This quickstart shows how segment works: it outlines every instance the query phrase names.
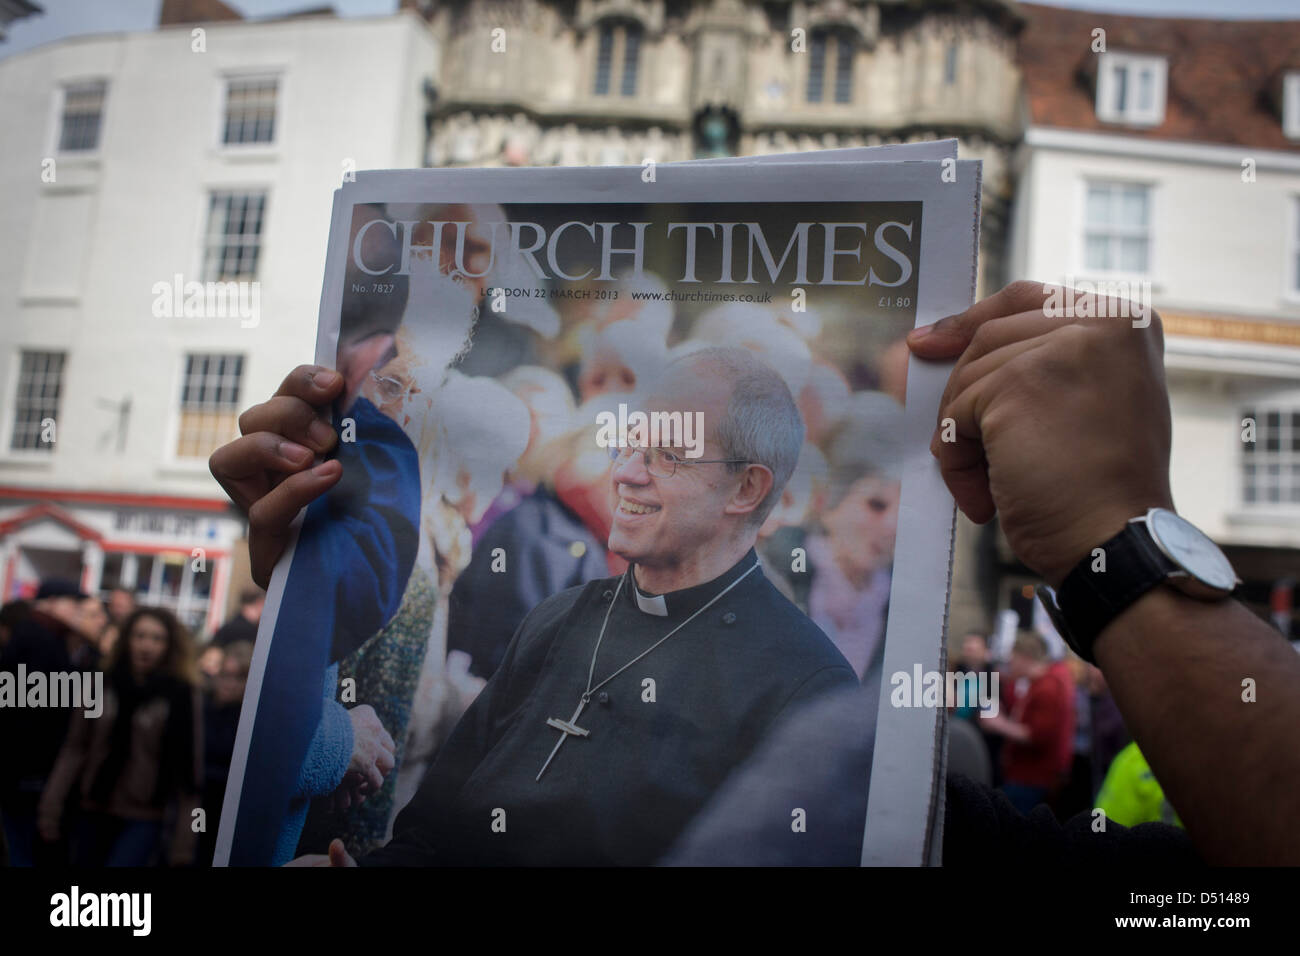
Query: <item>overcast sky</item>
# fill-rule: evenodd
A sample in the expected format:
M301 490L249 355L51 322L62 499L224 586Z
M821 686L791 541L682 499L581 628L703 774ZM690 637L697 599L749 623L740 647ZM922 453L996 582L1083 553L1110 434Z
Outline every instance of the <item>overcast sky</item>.
M100 32L145 30L155 26L161 0L34 0L46 12L11 24L7 41L0 43L0 58L65 37ZM1078 8L1146 15L1195 16L1218 18L1300 19L1300 4L1295 0L1059 0L1055 5ZM271 16L318 6L331 5L343 16L384 15L397 9L397 0L226 0L229 4L250 18Z

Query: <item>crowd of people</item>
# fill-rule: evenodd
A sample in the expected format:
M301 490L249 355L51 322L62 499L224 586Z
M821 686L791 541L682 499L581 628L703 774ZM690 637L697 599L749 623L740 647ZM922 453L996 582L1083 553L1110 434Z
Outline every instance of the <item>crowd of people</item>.
M1102 810L1108 819L1129 827L1146 822L1176 823L1176 817L1127 728L1100 669L1074 655L1054 633L1050 638L1029 628L1017 631L1003 660L996 659L990 635L975 630L962 636L951 665L955 673L976 675L990 691L988 699L979 700L971 684L958 681L951 707L949 770L1002 790L1015 808L1024 814L1045 803L1062 823L1082 811Z
M0 611L0 671L52 689L72 674L83 680L79 707L51 698L42 707L0 707L0 740L4 741L5 759L0 764L0 823L4 824L0 860L14 866L185 866L210 864L264 593L253 587L241 594L239 611L200 648L187 629L167 608L138 606L133 591L118 587L102 598L82 592L74 582L52 578L41 583L33 599L8 602Z

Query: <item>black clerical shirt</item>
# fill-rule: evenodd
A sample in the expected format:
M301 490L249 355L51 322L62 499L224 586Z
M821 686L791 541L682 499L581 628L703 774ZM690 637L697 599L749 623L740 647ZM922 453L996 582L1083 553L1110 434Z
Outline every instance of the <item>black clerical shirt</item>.
M655 863L728 775L779 722L825 692L858 684L855 673L824 633L774 588L758 569L646 657L600 688L575 722L588 736L567 738L539 781L536 777L561 735L546 720L569 720L587 685L593 650L620 579L611 577L561 592L538 605L520 625L500 667L454 730L410 803L397 818L392 842L359 861L364 865L638 865ZM662 601L639 599L630 570L610 616L594 669L593 687L663 637L744 574L756 561L754 550L714 581L664 595Z

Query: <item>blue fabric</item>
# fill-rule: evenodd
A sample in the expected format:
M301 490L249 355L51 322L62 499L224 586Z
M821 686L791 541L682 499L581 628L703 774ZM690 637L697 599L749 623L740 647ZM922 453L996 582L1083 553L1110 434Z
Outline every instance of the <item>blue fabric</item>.
M330 793L340 784L349 763L354 744L353 729L347 709L334 699L338 678L338 665L334 664L327 670L322 701L322 715L299 776L296 796L308 798Z
M336 456L343 465L343 477L331 491L308 507L283 593L259 697L232 842L230 865L267 865L272 862L295 797L303 767L322 716L321 682L330 663L348 655L388 623L397 612L417 554L421 496L417 453L402 429L362 397L347 414L354 420L357 442L339 443Z
M341 783L349 765L354 744L353 728L347 709L335 700L339 668L337 662L327 669L323 689L321 717L300 772L296 790L276 846L273 865L282 865L294 858L312 797L330 794Z

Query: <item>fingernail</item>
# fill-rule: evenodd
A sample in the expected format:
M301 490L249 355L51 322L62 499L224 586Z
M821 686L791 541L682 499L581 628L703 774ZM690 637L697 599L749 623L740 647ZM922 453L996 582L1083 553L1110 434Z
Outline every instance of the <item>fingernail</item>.
M935 322L928 325L917 328L910 337L913 341L925 337L935 334L943 334L949 332L958 314L943 317Z
M322 389L326 389L332 386L338 379L339 373L333 370L326 369L322 369L312 374L312 380L313 384Z
M290 441L281 441L278 447L278 451L282 458L292 461L302 461L309 457L312 453L308 448Z
M332 440L334 436L334 432L330 425L319 419L314 419L308 429L308 436L313 443L320 445L328 445Z
M327 471L333 471L333 460L323 462L317 465L312 469L311 473L316 476L324 476Z

